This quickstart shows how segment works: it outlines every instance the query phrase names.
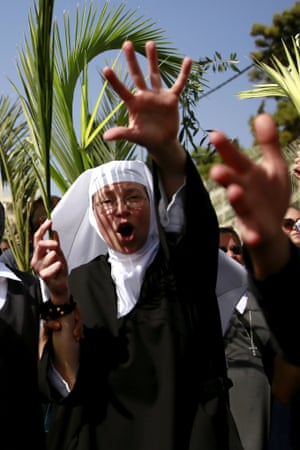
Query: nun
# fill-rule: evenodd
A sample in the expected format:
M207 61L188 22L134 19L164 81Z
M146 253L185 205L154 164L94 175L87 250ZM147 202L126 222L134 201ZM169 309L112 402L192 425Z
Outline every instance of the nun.
M146 44L151 86L147 86L136 59L133 44L127 41L123 47L129 70L138 90L132 94L110 68L104 69L104 75L126 104L129 112L129 126L109 129L104 135L106 140L127 139L145 147L152 162L150 170L144 161L112 161L85 172L78 178L53 211L51 220L46 220L35 234L32 265L47 287L49 294L42 317L46 322L59 324L52 332L45 347L40 368L41 387L47 407L47 444L49 449L172 450L237 450L242 448L228 405L228 391L230 383L227 377L221 322L216 292L219 235L216 215L205 187L190 156L178 141L178 102L192 65L189 58L184 59L179 76L171 88L165 90L160 79L154 42ZM82 322L81 333L74 332ZM45 234L52 228L53 232L50 238Z

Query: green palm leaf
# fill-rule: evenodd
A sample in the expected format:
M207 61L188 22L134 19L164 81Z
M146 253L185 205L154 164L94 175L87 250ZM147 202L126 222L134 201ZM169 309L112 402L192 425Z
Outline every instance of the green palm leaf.
M88 66L97 57L103 56L110 51L116 51L118 59L123 42L127 39L133 40L137 51L144 55L146 41L156 40L163 78L168 86L178 74L182 58L176 49L170 45L161 29L157 29L151 21L137 15L137 11L126 10L125 2L117 7L111 7L107 1L100 11L92 4L84 6L82 12L77 6L75 26L71 26L69 15L65 12L63 34L59 28L57 22L51 23L54 2L40 0L39 9L35 8L36 16L31 12L29 18L29 37L25 38L24 48L18 53L17 69L23 90L14 85L19 97L29 132L30 140L33 150L31 171L43 196L49 197L49 179L51 178L61 192L65 192L73 181L86 169L95 165L113 158L119 150L123 158L132 157L134 145L121 143L108 145L98 136L108 127L120 120L127 121L127 116L121 102L114 102L109 111L106 106L106 116L102 113L104 94L109 88L103 78L99 75L99 94L91 111L89 111L88 94ZM81 107L75 108L76 87L81 77ZM80 120L75 121L80 109L83 113ZM78 134L76 122L82 123ZM106 102L114 97L107 95ZM70 33L74 28L74 36Z
M69 17L66 13L64 20L64 37L62 37L56 24L55 42L56 56L54 84L55 88L54 113L55 118L52 139L52 153L66 180L69 185L87 168L114 158L117 144L106 144L97 136L107 128L122 118L126 124L127 116L119 112L122 107L120 102L111 105L110 112L106 107L106 116L102 114L104 94L109 88L104 80L99 75L99 94L94 96L96 100L93 108L90 112L88 100L88 64L98 57L103 56L109 51L117 51L112 64L118 59L123 42L127 39L133 40L137 51L144 55L144 45L149 40L156 40L164 78L165 82L170 84L177 75L181 62L181 57L175 49L171 47L163 36L163 31L155 28L154 24L142 17L138 17L136 11L125 11L125 4L110 9L107 1L98 15L98 9L92 5L83 7L82 15L77 7L74 37L71 36L71 26ZM81 94L80 143L74 126L75 121L73 111L76 86L81 76ZM132 145L123 145L123 149L128 148L128 158L133 154ZM57 171L56 183L60 186L64 184ZM115 118L118 110L118 119Z
M35 15L30 10L29 19L29 24L31 43L25 38L25 49L19 53L19 62L17 66L18 73L23 87L24 93L14 84L17 92L29 130L29 139L33 149L31 162L34 178L35 178L47 212L48 216L50 215L50 184L51 180L50 169L50 153L52 129L53 55L52 22L54 0L39 0L39 7L34 5Z
M254 85L253 89L242 91L237 94L239 98L244 99L272 96L288 97L294 105L300 115L300 60L299 49L294 38L292 38L293 48L293 56L289 51L285 43L282 41L283 48L287 58L288 66L284 66L275 56L272 59L272 67L262 62L256 62L257 66L266 73L273 82L259 85Z
M29 231L28 229L30 202L31 197L34 193L36 184L31 175L31 158L30 153L31 145L26 139L28 132L27 125L22 116L22 111L18 103L11 104L7 97L0 97L0 144L1 174L3 186L8 185L11 195L12 209L14 213L14 221L11 221L7 213L6 218L5 232L18 267L22 270L29 271L30 247Z

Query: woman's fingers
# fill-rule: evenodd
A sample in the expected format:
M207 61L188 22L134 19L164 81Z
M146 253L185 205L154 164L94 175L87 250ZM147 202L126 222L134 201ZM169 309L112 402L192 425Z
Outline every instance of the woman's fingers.
M148 89L142 72L137 60L135 51L133 43L130 41L126 41L123 45L122 47L128 66L129 71L131 75L131 77L137 89L142 90Z

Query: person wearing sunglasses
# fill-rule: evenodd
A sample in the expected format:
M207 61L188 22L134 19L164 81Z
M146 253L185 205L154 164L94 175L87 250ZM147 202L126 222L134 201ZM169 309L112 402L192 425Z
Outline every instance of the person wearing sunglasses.
M291 241L298 247L300 247L300 210L295 206L290 205L288 208L282 221L282 227L283 231L287 234Z
M227 190L227 198L236 213L244 246L244 260L248 273L250 285L265 316L268 324L280 347L281 358L276 357L272 380L272 392L284 404L292 404L291 434L287 445L278 446L279 442L270 448L291 449L300 449L299 416L299 404L300 374L299 323L300 311L299 292L300 250L291 240L289 235L283 228L283 218L292 218L295 222L300 215L291 216L286 214L289 206L291 191L290 176L286 160L281 150L276 124L269 114L259 114L254 121L254 128L258 144L261 148L262 158L258 164L245 155L220 131L215 131L210 134L210 140L222 158L222 163L214 165L211 171L211 178Z
M242 443L244 450L263 450L268 448L270 433L271 390L268 375L275 353L271 340L271 334L263 314L253 294L246 286L242 296L237 300L224 335L224 344L229 377L232 381L233 385L229 392L230 406ZM236 229L231 226L221 226L219 230L219 247L227 256L241 265L245 271L242 253L242 241ZM221 318L223 315L222 303L220 304Z
M241 264L243 264L242 249L242 243L240 238L237 232L233 227L229 226L219 227L219 248L226 253L232 258Z

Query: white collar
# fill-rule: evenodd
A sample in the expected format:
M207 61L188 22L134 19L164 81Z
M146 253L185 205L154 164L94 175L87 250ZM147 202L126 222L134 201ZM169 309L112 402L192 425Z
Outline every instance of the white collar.
M0 262L0 278L10 279L20 281L22 280L7 266L4 263Z
M5 303L7 295L7 279L11 279L17 281L21 281L21 279L17 277L17 275L4 264L5 263L0 262L0 309L2 308Z

